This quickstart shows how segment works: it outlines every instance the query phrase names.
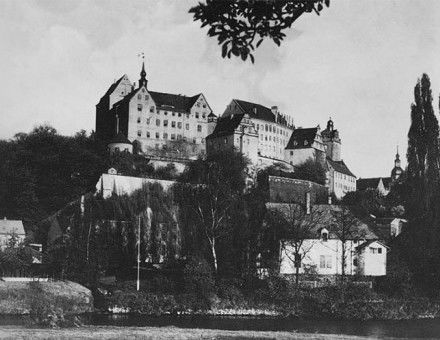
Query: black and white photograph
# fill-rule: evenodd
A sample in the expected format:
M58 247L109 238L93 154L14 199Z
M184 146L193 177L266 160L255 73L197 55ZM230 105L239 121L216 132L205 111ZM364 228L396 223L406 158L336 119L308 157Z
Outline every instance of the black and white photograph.
M0 254L0 339L390 339L440 339L440 0L0 0Z

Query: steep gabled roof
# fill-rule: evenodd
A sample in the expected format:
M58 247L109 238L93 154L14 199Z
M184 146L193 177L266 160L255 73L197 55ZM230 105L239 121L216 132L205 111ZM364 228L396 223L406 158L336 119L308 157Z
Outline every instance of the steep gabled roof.
M308 148L312 147L312 145L315 139L318 129L319 128L298 128L293 131L288 143L285 149L301 149Z
M275 116L272 112L271 109L259 104L249 102L237 99L234 99L234 100L242 110L242 111L245 115L246 113L252 118L264 120L271 122L275 122Z
M106 97L110 95L116 88L121 82L126 75L124 73L124 75L111 85L104 95L101 97L100 102Z
M320 230L325 227L329 232L329 239L338 239L336 231L338 222L338 220L335 213L341 212L343 208L339 205L335 205L322 204L318 205L311 205L311 211L310 215L306 215L303 219L304 226L310 226L309 231L309 239L320 239ZM358 239L373 240L377 240L378 236L374 232L369 225L352 215L353 226L348 239L356 240ZM292 209L297 209L298 204L278 203L267 203L266 206L268 210L277 210L289 218L296 215L292 215Z
M207 139L210 139L218 137L225 136L233 134L235 130L239 125L244 115L242 114L235 114L228 116L224 117L220 117L217 121L217 123L213 132L211 135L207 136Z
M327 157L327 163L336 171L340 173L354 177L356 177L348 168L344 162L343 160L339 161L334 161Z
M151 96L158 107L169 107L169 109L174 111L189 112L192 107L195 103L201 94L198 94L194 96L190 97L185 96L159 92L149 91Z

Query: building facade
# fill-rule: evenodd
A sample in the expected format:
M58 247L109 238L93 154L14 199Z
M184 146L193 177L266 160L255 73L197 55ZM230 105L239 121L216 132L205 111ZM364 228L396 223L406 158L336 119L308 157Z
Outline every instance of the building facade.
M229 147L234 147L248 157L254 165L267 166L276 163L285 163L284 150L294 128L288 116L281 114L276 106L269 108L262 105L237 99L233 99L228 105L221 117L217 119L217 124L212 134L209 135L207 148L213 151L221 149L222 145Z
M144 64L143 63L138 85L132 84L126 75L122 76L119 80L112 84L96 106L96 134L99 139L109 142L119 134L126 136L136 150L147 155L162 155L167 154L178 156L182 158L195 158L206 151L205 142L206 137L210 131L207 126L211 125L211 131L215 124L214 115L206 99L202 93L192 96L179 95L159 92L149 90Z

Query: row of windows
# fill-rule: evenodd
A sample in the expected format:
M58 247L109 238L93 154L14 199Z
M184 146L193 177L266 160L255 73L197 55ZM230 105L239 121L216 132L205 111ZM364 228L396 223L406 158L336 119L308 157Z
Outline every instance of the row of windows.
M179 140L188 141L187 137L183 136L180 134L173 134L163 133L163 139ZM151 138L151 135L150 131L147 131L145 136L148 138ZM155 138L158 139L160 139L160 133L158 132L155 133ZM138 137L142 137L142 131L140 130L139 129L137 133ZM202 138L200 143L204 143L206 139ZM192 139L193 143L196 143L196 138L194 138Z
M256 128L258 132L261 128L262 131L271 132L284 135L284 136L288 136L288 131L282 129L276 126L273 126L269 124L258 124L257 123Z
M182 129L183 125L182 122L171 121L171 127L174 128ZM163 125L164 127L168 127L169 126L168 122L169 124L168 120L163 120ZM198 124L197 126L197 130L198 132L202 132L202 125ZM161 126L161 122L160 119L156 119L156 126ZM188 130L190 129L190 124L188 123L185 124L185 129ZM150 118L147 118L146 123L148 126L150 123ZM142 118L138 117L137 122L139 124L141 123L141 119Z
M261 133L260 138L260 140L263 141L273 141L280 144L285 145L286 143L286 141L284 139L276 137L269 136L267 135L262 135Z
M355 182L355 178L351 176L340 173L339 173L335 171L335 178L340 178L346 180L350 181L348 182L353 182L353 183Z

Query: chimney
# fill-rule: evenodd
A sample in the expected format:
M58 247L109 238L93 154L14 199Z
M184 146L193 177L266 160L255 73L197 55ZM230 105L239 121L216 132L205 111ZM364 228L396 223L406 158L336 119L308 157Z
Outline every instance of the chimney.
M306 192L305 196L306 206L306 214L309 215L311 211L311 201L310 192Z
M279 116L278 108L277 106L273 106L272 105L271 110L275 117L275 121L277 124L278 120L278 114Z

